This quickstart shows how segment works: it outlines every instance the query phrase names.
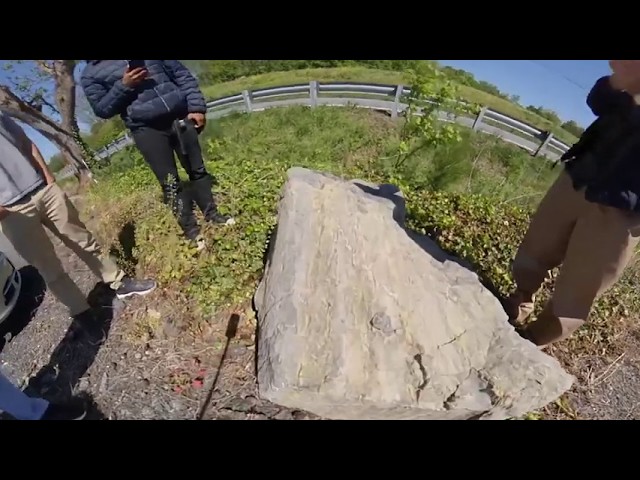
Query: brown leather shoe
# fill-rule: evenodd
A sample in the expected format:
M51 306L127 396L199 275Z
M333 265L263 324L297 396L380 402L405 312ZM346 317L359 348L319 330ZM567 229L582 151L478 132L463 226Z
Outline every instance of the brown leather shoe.
M535 298L531 295L518 290L517 290L502 301L502 305L508 316L509 323L514 326L521 326L533 312L535 304L534 305Z

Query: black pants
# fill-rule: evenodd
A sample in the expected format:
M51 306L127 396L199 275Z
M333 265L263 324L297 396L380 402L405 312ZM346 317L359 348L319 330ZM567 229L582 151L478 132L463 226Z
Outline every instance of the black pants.
M139 128L132 132L132 136L139 150L162 186L167 185L179 180L174 154L177 154L179 161L187 173L191 182L209 176L204 164L201 147L199 143L198 134L193 126L189 125L183 130L182 137L187 156L182 154L177 134L171 126L164 128L155 128L148 126Z

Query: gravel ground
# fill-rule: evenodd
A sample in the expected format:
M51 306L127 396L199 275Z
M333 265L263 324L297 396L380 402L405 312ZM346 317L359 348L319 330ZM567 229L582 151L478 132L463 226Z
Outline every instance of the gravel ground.
M583 358L575 361L567 367L579 380L568 396L575 411L575 416L580 419L616 420L633 420L640 419L640 330L634 329L628 332L624 338L620 339L622 353L616 356L601 357L597 356Z
M146 297L134 299L125 304L113 298L108 288L98 283L82 262L58 241L53 240L67 270L88 295L91 303L108 328L107 340L100 345L99 335L80 335L62 306L48 293L40 275L31 267L23 267L24 286L18 305L13 314L0 327L0 365L4 372L32 395L39 395L54 401L79 398L89 401L91 406L90 419L305 419L314 417L303 412L288 410L258 399L254 373L254 328L241 313L231 317L238 324L236 336L227 343L225 320L211 327L197 339L165 313L167 301L160 289ZM210 406L202 412L204 403Z

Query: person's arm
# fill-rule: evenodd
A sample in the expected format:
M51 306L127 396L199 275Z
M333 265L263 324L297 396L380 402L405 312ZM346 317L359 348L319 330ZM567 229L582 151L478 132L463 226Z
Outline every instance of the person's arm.
M187 100L188 108L188 113L193 113L206 114L207 110L205 98L200 89L196 79L187 68L179 60L162 60L165 67L171 75L176 84L184 94Z
M4 127L15 137L21 152L29 161L37 172L40 172L44 179L47 185L55 182L55 177L51 172L48 166L36 144L27 136L22 127L9 117L5 117Z
M606 76L599 79L592 88L587 97L587 104L595 116L600 116L616 112L624 112L628 111L635 105L632 96L623 90L617 83L615 75L613 76Z
M38 147L31 140L31 156L28 156L29 161L30 161L34 168L42 174L46 184L49 185L54 184L56 180L55 177L50 170Z
M127 87L119 78L109 91L101 84L90 77L81 76L81 85L87 99L96 116L103 119L108 119L121 113L132 101L136 93L135 88Z

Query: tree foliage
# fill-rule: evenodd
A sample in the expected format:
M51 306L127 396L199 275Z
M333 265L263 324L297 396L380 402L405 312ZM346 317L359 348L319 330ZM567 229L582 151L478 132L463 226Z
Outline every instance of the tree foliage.
M576 136L576 137L580 137L584 132L585 129L572 120L562 123L561 127L570 133Z
M395 167L399 170L409 157L413 156L417 151L427 148L436 148L461 141L460 126L453 121L443 121L440 117L443 112L448 112L448 120L454 120L456 116L466 113L477 111L477 106L464 103L460 98L458 85L454 82L443 72L433 65L423 64L410 72L412 78L409 95L405 99L408 108L404 111L405 121L401 132Z
M539 106L537 107L532 105L528 105L526 109L546 119L551 122L553 126L559 126L562 122L560 118L557 113L552 110L544 108L545 107Z

